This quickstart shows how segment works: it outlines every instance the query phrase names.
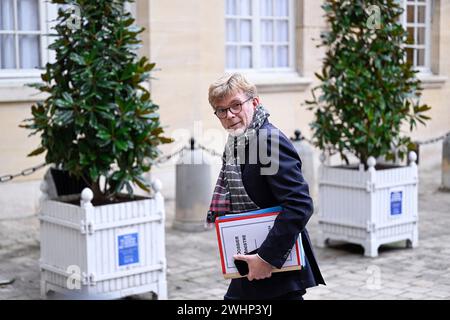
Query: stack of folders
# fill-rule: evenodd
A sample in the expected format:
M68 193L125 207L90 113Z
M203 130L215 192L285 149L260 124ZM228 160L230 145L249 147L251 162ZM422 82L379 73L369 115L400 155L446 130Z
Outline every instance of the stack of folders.
M260 247L266 238L275 221L278 214L283 210L280 206L237 214L225 215L217 218L215 223L223 275L226 279L243 277L239 273L234 262L233 254L245 254L253 251ZM283 266L279 269L274 269L273 272L278 272L298 270L305 266L305 261L303 248L300 233Z

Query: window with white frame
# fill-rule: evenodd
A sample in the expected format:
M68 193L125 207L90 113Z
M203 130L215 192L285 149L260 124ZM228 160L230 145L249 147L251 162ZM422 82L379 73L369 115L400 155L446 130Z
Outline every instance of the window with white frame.
M226 0L226 13L225 17L226 25L226 69L252 69L256 70L275 69L294 69L294 39L293 0Z
M407 54L407 60L411 62L415 69L421 72L430 72L430 47L431 39L430 41L431 25L431 0L403 0L404 13L402 19L403 25L407 31L410 42L409 44L405 45Z
M48 60L48 38L47 34L49 29L48 21L52 18L56 17L56 7L44 2L44 0L0 0L0 76L18 77L40 72L38 69L42 68Z

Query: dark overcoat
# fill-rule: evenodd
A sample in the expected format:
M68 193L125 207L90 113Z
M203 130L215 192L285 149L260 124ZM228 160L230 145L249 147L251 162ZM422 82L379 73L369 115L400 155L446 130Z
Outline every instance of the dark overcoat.
M270 278L250 281L246 278L233 279L224 298L228 299L268 299L277 297L293 291L303 291L308 288L325 283L314 255L310 239L306 227L308 221L313 213L313 203L309 193L309 188L302 175L302 164L298 154L291 142L283 133L266 119L258 132L258 155L254 162L255 157L248 154L256 151L251 145L247 146L245 159L241 163L242 178L243 184L250 198L262 209L281 205L282 211L277 217L266 239L257 251L260 257L278 269L283 265L300 233L305 254L306 266L302 270L273 273ZM260 151L263 141L267 142L266 153L268 157L263 157L265 150ZM278 150L272 153L271 150Z

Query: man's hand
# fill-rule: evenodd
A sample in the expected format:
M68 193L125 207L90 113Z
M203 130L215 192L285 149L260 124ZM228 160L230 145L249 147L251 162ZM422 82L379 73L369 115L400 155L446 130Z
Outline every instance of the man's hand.
M249 273L248 273L247 277L249 281L255 280L259 280L271 277L273 266L261 259L257 254L249 255L244 255L240 254L238 255L234 255L234 259L239 260L246 261L248 265L249 269Z

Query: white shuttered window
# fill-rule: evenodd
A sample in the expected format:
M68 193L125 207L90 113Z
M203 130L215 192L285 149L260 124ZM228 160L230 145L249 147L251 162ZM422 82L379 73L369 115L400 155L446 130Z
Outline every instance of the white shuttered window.
M294 41L293 0L226 0L226 69L253 69L257 70L274 69L293 69Z
M404 13L402 19L403 26L407 30L409 39L411 43L406 45L407 55L407 60L418 70L425 73L430 72L430 45L431 41L430 37L431 31L431 0L403 0Z
M47 49L48 43L49 20L56 17L56 7L47 3L42 0L0 0L0 77L5 76L10 77L28 75L36 72L43 67L49 58Z

